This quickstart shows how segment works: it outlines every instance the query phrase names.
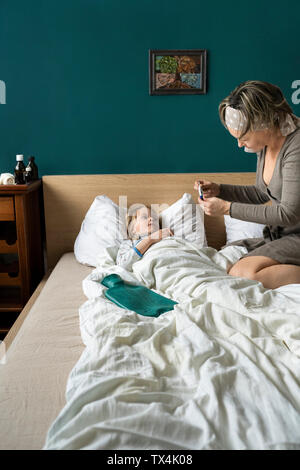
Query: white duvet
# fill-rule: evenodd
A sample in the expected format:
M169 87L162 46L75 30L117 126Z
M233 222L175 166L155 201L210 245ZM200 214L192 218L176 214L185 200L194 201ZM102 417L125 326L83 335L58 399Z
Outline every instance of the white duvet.
M83 288L88 299L80 308L80 327L86 348L69 376L66 394L67 403L48 432L45 449L147 449L152 450L191 449L300 449L300 286L292 285L272 290L265 289L260 283L227 275L227 267L241 257L246 249L232 246L218 252L211 248L198 249L194 244L171 238L153 245L134 266L131 273L116 266L108 249L100 265L83 282ZM136 284L142 284L178 302L174 309L156 318L145 317L118 307L103 296L105 288L99 282L109 273L118 273L126 281Z

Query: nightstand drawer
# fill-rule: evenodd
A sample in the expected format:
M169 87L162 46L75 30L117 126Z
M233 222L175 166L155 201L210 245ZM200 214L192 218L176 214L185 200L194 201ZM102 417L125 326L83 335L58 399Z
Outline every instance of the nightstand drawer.
M11 221L15 220L14 202L14 198L12 197L2 197L1 195L0 200L0 221Z
M21 280L20 275L19 273L16 277L12 277L7 273L0 272L0 286L21 286Z
M7 240L1 240L0 238L0 254L17 253L18 253L18 249L17 244L16 242L12 244L9 245L6 241Z

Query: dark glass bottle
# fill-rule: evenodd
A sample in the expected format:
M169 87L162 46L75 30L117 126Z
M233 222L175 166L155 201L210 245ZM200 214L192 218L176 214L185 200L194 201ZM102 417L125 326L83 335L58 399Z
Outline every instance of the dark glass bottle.
M17 155L16 157L17 163L14 171L15 183L16 184L25 184L25 166L23 160L23 155Z
M37 180L38 178L38 168L34 160L35 160L35 158L34 156L30 156L29 158L29 162L26 169L26 171L29 166L31 169L31 180Z
M25 182L28 183L31 181L32 181L32 169L29 163L26 167L25 172Z

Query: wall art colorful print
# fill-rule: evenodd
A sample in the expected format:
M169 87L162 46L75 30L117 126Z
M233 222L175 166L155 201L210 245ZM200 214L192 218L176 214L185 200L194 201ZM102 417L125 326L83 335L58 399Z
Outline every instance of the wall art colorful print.
M207 50L149 50L149 57L150 93L152 95L187 94L205 94L207 86Z

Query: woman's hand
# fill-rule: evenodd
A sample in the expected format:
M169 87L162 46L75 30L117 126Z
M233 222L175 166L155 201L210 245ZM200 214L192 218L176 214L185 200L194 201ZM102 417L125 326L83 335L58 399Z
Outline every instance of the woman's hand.
M203 193L204 199L206 199L218 196L220 192L220 188L219 184L212 182L204 180L196 180L194 184L194 189L198 191L199 183L200 185Z
M231 203L229 202L216 197L212 197L208 199L203 201L199 196L198 201L200 205L203 209L205 214L214 217L224 215L229 215L229 212Z

